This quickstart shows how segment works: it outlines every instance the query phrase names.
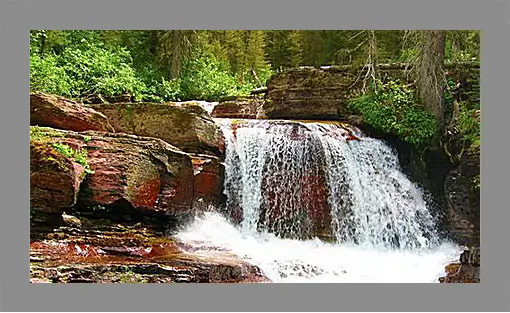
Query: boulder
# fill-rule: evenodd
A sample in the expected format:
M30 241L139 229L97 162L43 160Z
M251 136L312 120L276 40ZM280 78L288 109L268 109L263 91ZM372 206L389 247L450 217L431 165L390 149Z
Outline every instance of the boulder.
M83 105L67 99L53 95L41 93L32 93L30 96L30 125L43 126L66 130L81 131L92 130L114 132L105 115Z
M64 155L53 146L43 140L34 139L30 141L30 204L32 209L47 213L61 213L74 206L76 202L80 186L85 176L85 168L74 159L72 157Z
M469 248L471 249L464 250L460 256L458 263L454 263L447 265L445 269L446 273L446 276L438 278L440 283L480 283L480 248Z
M263 109L268 118L289 119L340 119L342 115L348 113L346 106L346 98L352 83L352 77L346 74L345 71L336 71L319 69L308 67L302 67L279 73L271 77L268 83L268 91L266 95L266 101L263 106Z
M139 137L132 135L90 131L86 132L57 131L46 128L38 128L40 132L47 135L49 143L57 143L65 145L75 150L86 150L88 154L86 158L86 166L90 169L88 175L81 185L76 205L81 209L110 207L125 210L127 215L131 209L140 214L163 213L172 213L177 214L190 212L193 198L193 170L190 156L167 143L159 139L153 138ZM47 181L56 180L62 174L53 172L47 175ZM48 193L47 197L52 199L63 191L58 190ZM31 205L40 206L36 197ZM31 172L36 171L37 167L31 168ZM76 183L72 190L77 191Z
M192 153L209 154L219 156L223 156L225 147L223 135L221 130L199 103L191 102L183 102L181 103L125 103L88 105L92 108L104 114L116 130L118 132L142 136L158 138L186 152Z
M231 101L227 101L221 102L215 106L212 111L211 116L218 118L248 118L253 119L261 117L261 110L264 100L255 98L247 98L245 99L236 99Z

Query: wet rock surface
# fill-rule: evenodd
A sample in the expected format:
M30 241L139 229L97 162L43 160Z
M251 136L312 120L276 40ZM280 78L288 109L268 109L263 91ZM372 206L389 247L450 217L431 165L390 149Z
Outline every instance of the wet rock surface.
M179 282L214 283L218 282L225 283L264 282L268 281L258 268L245 262L236 256L224 251L220 253L204 253L204 249L199 249L166 236L140 224L117 224L110 221L74 217L81 220L81 227L72 227L62 224L46 231L32 227L30 249L30 282L35 283L169 283Z
M480 283L480 248L471 248L462 252L459 259L459 262L450 264L446 266L445 270L447 275L438 279L440 283Z
M219 208L225 204L226 199L223 191L223 187L225 171L224 165L219 158L210 155L192 154L191 155L194 173L194 184L193 188L194 192L193 201L194 205L199 209L203 210L209 207Z

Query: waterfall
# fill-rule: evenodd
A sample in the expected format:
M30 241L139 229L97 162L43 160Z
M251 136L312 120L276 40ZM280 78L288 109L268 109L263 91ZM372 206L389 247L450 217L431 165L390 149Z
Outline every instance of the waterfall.
M444 266L457 258L462 249L454 244L440 240L431 214L420 190L401 171L396 153L382 141L364 136L359 130L349 125L331 122L217 119L223 130L226 140L225 175L224 191L228 199L222 213L207 212L176 237L195 247L193 253L203 253L207 258L211 247L225 249L255 265L273 282L399 282L438 282L438 277L444 276Z
M227 211L236 211L241 218L242 230L248 232L267 231L282 237L304 239L316 237L331 238L338 242L363 245L414 249L434 246L440 243L434 221L421 192L401 171L396 153L382 141L364 136L354 127L338 123L319 123L311 122L244 120L237 121L219 119L226 137L227 152L225 161L226 175L225 192L227 196Z

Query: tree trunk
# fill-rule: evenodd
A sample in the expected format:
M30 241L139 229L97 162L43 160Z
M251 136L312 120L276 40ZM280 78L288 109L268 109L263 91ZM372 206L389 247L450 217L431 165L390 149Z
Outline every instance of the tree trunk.
M423 31L423 41L421 59L418 75L418 86L420 98L423 104L436 116L438 124L438 136L441 134L444 127L444 105L443 105L445 78L444 64L445 42L446 31L437 31Z
M181 66L182 46L182 31L178 30L175 30L171 32L173 32L172 41L172 54L171 75L171 79L178 78L179 76Z

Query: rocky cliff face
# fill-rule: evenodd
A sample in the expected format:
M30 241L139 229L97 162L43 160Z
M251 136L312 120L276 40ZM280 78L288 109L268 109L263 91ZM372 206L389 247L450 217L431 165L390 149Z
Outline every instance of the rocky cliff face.
M479 153L467 151L462 157L459 164L447 174L444 184L447 207L447 214L451 236L458 242L463 245L480 246L480 188L477 181L480 176L480 157Z
M346 99L351 81L350 77L343 71L336 72L313 68L304 67L287 71L274 76L268 82L268 90L265 103L263 109L268 118L291 119L337 119L343 114L347 112L346 107Z

